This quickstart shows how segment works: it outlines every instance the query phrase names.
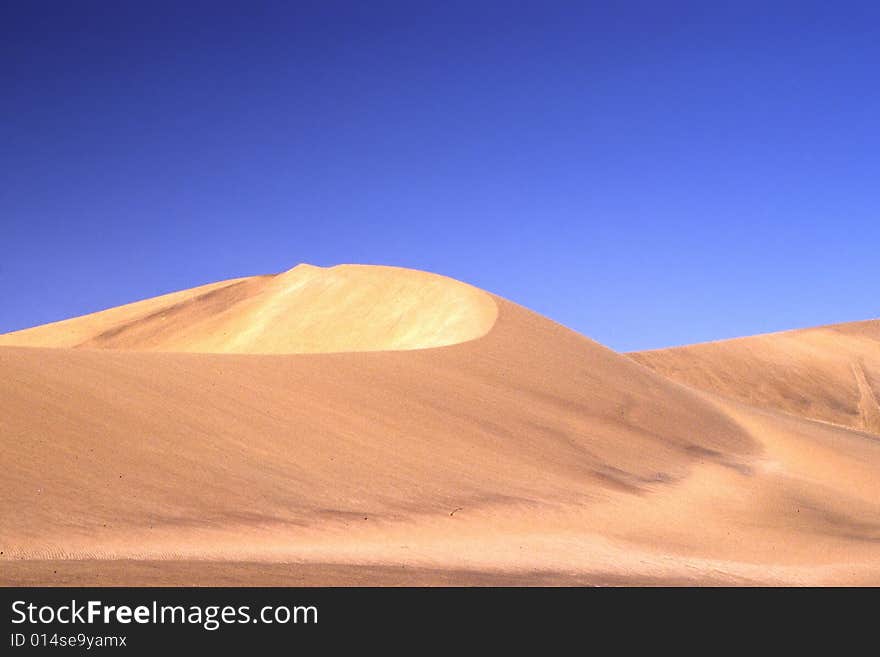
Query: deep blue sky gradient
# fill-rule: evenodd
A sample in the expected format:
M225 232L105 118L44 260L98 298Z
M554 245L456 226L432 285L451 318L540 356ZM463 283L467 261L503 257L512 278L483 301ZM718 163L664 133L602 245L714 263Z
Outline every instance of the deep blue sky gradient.
M880 6L876 3L483 2L211 3L18 2L0 8L0 333L225 278L281 271L298 264L379 263L426 269L459 278L531 307L618 350L648 348L880 316Z

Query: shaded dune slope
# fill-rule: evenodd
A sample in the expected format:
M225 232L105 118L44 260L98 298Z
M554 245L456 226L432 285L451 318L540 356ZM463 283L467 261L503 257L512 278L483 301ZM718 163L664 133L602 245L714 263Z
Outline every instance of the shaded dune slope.
M0 478L0 551L5 582L48 582L65 563L150 563L150 577L133 566L122 569L114 583L186 583L186 569L168 565L210 560L213 582L248 583L272 568L310 569L310 583L347 581L340 568L352 567L350 582L400 583L457 581L566 583L645 582L880 583L880 442L869 434L823 425L752 407L682 385L515 304L460 284L468 294L425 293L419 313L438 300L459 310L457 329L428 331L440 340L329 339L335 353L192 353L168 351L168 346L197 346L199 351L281 351L306 342L271 331L270 348L237 332L213 343L216 317L226 315L227 301L207 313L202 303L179 307L186 296L173 299L179 332L146 330L166 302L71 331L71 346L95 347L97 337L123 325L113 349L0 346L0 437L5 463ZM279 278L264 277L208 288L209 293L238 285L243 298L221 323L252 327L254 302ZM396 312L354 302L342 305L349 334L369 316L381 323ZM400 279L402 270L349 267L347 275ZM336 304L326 290L314 296L330 310ZM478 573L457 579L450 573Z
M631 354L635 360L670 378L700 389L723 395L750 404L807 418L836 424L880 435L880 319L777 333Z

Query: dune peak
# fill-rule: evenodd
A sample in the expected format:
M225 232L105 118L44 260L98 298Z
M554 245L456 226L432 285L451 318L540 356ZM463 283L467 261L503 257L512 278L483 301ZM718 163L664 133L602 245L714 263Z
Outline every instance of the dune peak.
M87 315L0 336L0 345L13 346L213 353L314 353L424 349L450 345L478 338L491 330L498 312L493 296L472 286L444 276L416 270L376 265L342 265L323 267L302 263L280 274L233 279L156 297Z

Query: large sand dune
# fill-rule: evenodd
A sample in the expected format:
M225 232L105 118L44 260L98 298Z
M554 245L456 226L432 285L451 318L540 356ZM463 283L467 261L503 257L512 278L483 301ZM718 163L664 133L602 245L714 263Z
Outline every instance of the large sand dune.
M840 361L860 352L860 411L828 403L851 420L838 426L792 415L784 405L667 377L515 304L443 277L393 268L347 266L328 269L300 267L280 275L229 281L0 337L0 437L4 457L0 480L0 581L7 583L185 584L706 583L880 584L880 442L864 394L877 381L877 342L841 330ZM800 388L774 369L781 395ZM826 366L805 356L798 367Z

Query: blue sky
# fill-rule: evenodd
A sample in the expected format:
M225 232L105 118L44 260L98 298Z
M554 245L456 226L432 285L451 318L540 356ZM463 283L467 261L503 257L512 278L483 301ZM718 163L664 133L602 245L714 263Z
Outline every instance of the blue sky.
M685 3L667 2L143 3L4 2L0 21L0 333L225 278L281 271L298 264L379 263L426 269L459 278L517 301L618 350L649 348L878 316L880 271L880 7L873 3Z

